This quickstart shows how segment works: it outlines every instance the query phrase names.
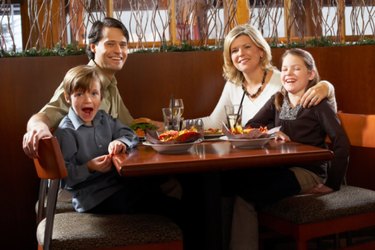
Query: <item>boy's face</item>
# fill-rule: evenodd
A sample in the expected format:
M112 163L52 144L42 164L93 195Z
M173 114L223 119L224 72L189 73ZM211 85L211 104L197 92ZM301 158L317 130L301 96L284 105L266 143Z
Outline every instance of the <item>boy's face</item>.
M127 40L123 34L121 29L115 28L104 27L102 31L102 39L96 44L91 44L90 48L95 54L95 61L107 75L114 75L116 72L121 70L127 58L128 51Z
M75 91L70 95L70 99L71 105L76 114L81 118L85 125L92 125L92 121L98 111L101 101L101 96L100 87L101 87L98 79L94 79L91 84L89 89L85 91L79 89Z

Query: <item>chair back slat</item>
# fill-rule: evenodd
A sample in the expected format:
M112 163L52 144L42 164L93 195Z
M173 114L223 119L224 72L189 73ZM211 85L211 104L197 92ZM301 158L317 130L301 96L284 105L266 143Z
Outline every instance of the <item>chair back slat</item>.
M44 138L39 141L38 152L39 157L34 159L34 164L39 178L44 179L61 179L67 176L67 172L65 164L61 150L58 142L56 137L50 137L48 138Z
M342 125L347 135L352 146L363 147L375 148L375 115L353 114L339 112L338 115Z

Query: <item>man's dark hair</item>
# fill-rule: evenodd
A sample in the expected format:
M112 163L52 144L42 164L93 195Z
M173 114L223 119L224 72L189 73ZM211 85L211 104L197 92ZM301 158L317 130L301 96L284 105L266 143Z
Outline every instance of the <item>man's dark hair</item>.
M98 44L98 42L102 39L103 35L103 31L104 27L116 28L121 29L127 41L129 41L129 35L128 31L122 22L116 19L109 17L105 17L102 22L99 20L94 22L88 36L89 43L86 49L86 53L87 53L89 59L94 59L95 53L90 50L90 44Z

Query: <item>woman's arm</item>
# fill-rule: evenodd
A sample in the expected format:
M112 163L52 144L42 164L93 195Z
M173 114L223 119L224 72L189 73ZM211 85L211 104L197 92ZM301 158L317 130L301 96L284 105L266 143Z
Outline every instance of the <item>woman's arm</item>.
M226 122L225 105L232 105L230 98L230 89L232 84L233 86L233 83L227 82L225 85L219 100L214 109L210 115L202 118L204 125L205 129L212 128L216 128L221 129L222 127L222 121Z
M301 103L304 108L314 106L320 103L323 99L328 98L328 102L332 109L336 112L337 112L337 105L335 97L335 92L334 87L330 82L323 80L318 83L314 86L308 89L302 97L301 99Z

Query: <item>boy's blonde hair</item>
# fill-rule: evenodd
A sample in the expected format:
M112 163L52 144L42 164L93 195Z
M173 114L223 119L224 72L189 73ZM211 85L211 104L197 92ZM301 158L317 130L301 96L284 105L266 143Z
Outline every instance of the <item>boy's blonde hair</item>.
M65 98L69 99L71 94L78 90L86 91L90 89L92 84L93 80L98 80L100 84L100 95L102 100L103 87L102 83L103 81L103 77L99 70L96 67L87 65L79 65L69 70L66 74L63 81L63 86L64 90Z

